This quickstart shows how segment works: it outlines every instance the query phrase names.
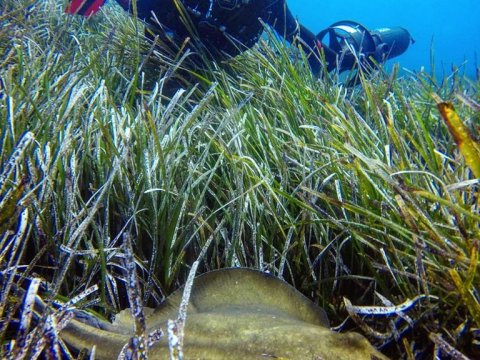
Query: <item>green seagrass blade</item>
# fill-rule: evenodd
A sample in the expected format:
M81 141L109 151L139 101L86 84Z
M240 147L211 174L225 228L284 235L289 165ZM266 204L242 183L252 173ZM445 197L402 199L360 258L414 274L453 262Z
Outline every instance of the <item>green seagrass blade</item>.
M325 359L385 359L383 355L377 352L361 335L354 333L335 333L329 329L327 316L324 311L287 283L263 272L242 268L232 268L214 271L199 276L194 280L187 312L184 343L184 351L185 359L243 359ZM88 325L74 319L61 334L62 338L76 349L91 348L96 344L96 359L116 359L122 348L133 334L133 322L128 311L122 311L113 324L98 321L96 326ZM160 328L166 333L166 323L168 319L177 319L183 289L179 289L166 299L160 307L150 312L146 319L148 331ZM166 337L148 351L149 359L168 359L168 347Z

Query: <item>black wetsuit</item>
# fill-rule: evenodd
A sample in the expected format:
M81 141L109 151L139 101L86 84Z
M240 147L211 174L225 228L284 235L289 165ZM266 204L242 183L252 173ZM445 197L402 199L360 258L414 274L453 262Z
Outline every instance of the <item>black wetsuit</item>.
M286 0L177 0L177 5L175 0L137 0L136 5L137 16L148 23L158 35L166 34L177 43L181 44L185 38L189 37L194 41L198 39L201 46L217 59L227 56L234 56L251 47L257 42L263 30L263 26L261 21L273 27L276 32L290 42L296 37L300 37L307 46L306 52L316 51L317 47L315 35L296 21L286 4ZM314 56L309 56L309 62L313 72L318 72L320 65ZM134 12L132 5L126 0L117 0L124 9ZM178 9L176 5L182 6L183 10ZM192 25L189 30L188 22ZM188 16L182 16L182 12Z

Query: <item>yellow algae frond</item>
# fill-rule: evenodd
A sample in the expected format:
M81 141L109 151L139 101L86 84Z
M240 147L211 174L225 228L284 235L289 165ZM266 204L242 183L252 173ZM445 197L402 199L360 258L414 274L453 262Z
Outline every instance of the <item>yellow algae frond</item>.
M476 178L480 178L480 146L477 141L474 140L468 129L457 114L452 104L445 102L439 102L437 106L443 118L447 125L449 130L456 142L462 155Z

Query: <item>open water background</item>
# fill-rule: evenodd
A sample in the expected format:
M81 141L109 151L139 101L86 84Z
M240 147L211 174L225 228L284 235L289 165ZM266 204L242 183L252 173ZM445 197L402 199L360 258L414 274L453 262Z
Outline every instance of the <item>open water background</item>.
M402 26L410 32L416 43L410 46L406 53L390 61L399 62L402 67L415 71L422 67L431 72L430 60L432 47L436 66L436 75L441 76L450 74L452 70L452 64L463 67L468 76L475 76L476 67L480 66L480 0L458 0L454 1L440 0L383 0L369 0L365 1L339 0L326 1L322 0L287 0L289 8L299 21L316 34L338 20L353 20L361 23L369 29L397 26Z

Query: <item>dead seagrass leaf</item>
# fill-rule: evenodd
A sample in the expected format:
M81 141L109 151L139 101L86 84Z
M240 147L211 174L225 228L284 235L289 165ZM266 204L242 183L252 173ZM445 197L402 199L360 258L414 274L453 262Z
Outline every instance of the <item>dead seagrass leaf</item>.
M335 333L329 329L328 320L324 311L287 283L271 275L259 271L242 268L233 268L214 271L198 276L194 281L188 307L185 331L184 350L185 359L276 359L363 359L385 359L385 357L374 349L364 337L355 333ZM76 349L91 348L96 345L96 359L116 359L122 348L133 334L133 321L124 310L114 324L98 321L95 327L74 319L61 334L62 338ZM166 299L161 306L148 314L146 319L147 331L160 328L165 331L167 319L176 319L182 296L183 289L179 289ZM166 336L160 341L148 351L148 359L168 359L168 348Z

